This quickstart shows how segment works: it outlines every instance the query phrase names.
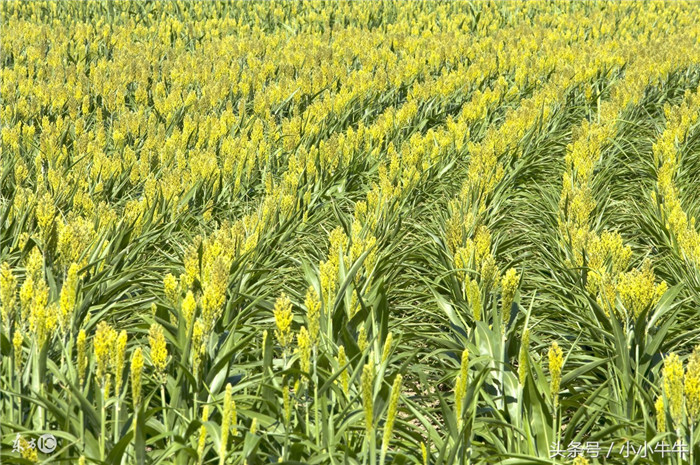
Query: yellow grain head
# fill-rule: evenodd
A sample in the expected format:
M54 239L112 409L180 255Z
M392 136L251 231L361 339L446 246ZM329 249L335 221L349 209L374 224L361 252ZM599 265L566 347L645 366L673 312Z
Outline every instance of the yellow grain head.
M694 422L700 419L700 345L698 345L691 355L687 363L684 384L686 409L691 422Z
M176 277L172 274L168 273L165 277L163 281L164 291L166 298L173 306L177 305L179 297L179 283Z
M69 268L67 275L62 287L60 295L60 315L59 322L61 329L64 334L68 332L71 320L76 304L76 296L79 277L78 273L80 268L78 264L72 263Z
M344 347L343 345L340 345L338 349L337 361L339 368L342 372L338 378L338 381L344 393L347 397L349 390L349 377L348 368L344 366L347 364L347 359Z
M126 351L127 339L127 334L125 330L122 330L117 337L114 344L112 365L114 370L115 380L115 393L118 395L122 385Z
M389 332L385 341L383 348L381 362L382 364L385 363L389 356L391 351L393 338L393 333Z
M501 287L502 285L502 312L504 327L507 325L510 320L511 314L511 308L513 301L520 279L519 275L514 268L510 268L505 274L502 280Z
M132 399L134 407L134 410L138 410L141 402L142 373L143 369L144 361L141 347L137 347L132 353L131 362L131 373L132 395Z
M382 452L384 455L387 451L388 447L390 441L397 412L401 389L402 379L401 374L397 374L392 387L386 421L384 427L382 447Z
M223 408L221 430L221 438L219 455L220 457L220 465L224 464L227 453L228 441L232 418L232 412L235 408L232 396L232 385L228 382L225 389L223 404Z
M116 332L109 324L102 320L97 326L94 338L93 345L97 370L97 377L103 387L107 377L109 366L111 359L112 351L116 337Z
M276 301L273 312L276 326L275 335L284 352L286 353L292 341L293 335L291 331L291 327L293 318L292 305L291 301L284 292Z
M14 355L15 371L18 376L22 376L21 375L23 364L23 335L21 329L17 323L15 323L14 334L12 339Z
M151 357L151 361L155 369L158 378L164 383L166 378L165 369L168 362L168 357L167 346L163 328L160 324L155 323L151 325L149 332L149 342Z
M462 353L461 357L460 370L455 382L455 412L458 419L458 424L461 424L463 405L465 399L467 383L468 383L468 368L469 354L468 349L465 348Z
M361 377L361 394L365 416L366 428L367 434L371 434L373 427L373 404L374 382L375 371L374 364L371 356L368 362L364 365Z
M662 433L666 431L666 416L665 405L663 395L659 395L655 402L655 407L657 427L657 432Z
M368 346L366 330L364 326L363 326L359 329L358 334L358 338L357 340L358 346L361 352L364 352L367 348Z
M84 329L81 329L78 334L76 343L77 347L77 367L79 382L82 387L84 382L85 372L87 368L88 359L87 358L87 348L86 333Z
M551 378L551 391L555 408L558 406L558 398L560 387L563 362L563 353L557 342L554 341L551 346L548 353L550 374Z
M664 391L668 402L668 406L671 417L676 425L679 425L682 419L683 401L683 366L681 361L676 353L672 353L664 360L663 375Z
M0 318L2 318L2 323L6 333L9 333L9 329L11 326L15 311L17 288L17 280L7 262L3 262L0 266Z
M320 316L321 302L318 294L313 286L309 286L306 293L305 304L307 311L307 318L311 343L314 347L318 344L320 329Z
M185 321L185 327L188 334L190 329L196 312L197 306L196 300L192 291L187 291L187 293L182 301L181 308L183 317Z
M299 353L300 361L300 367L301 371L308 373L311 368L311 348L312 350L311 340L308 332L305 326L302 326L297 336L297 345L298 343L297 352Z

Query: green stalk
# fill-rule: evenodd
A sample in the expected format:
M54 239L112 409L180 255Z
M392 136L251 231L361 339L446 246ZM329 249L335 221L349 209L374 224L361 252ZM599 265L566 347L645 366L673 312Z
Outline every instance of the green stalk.
M119 419L120 401L119 394L115 392L116 398L114 409L113 430L113 435L114 443L117 444L119 437Z
M161 401L163 420L163 424L166 428L167 430L168 426L167 415L166 411L165 392L165 388L163 383L162 382L160 387L161 395ZM196 413L196 394L195 396L195 415Z
M99 443L100 449L100 456L101 460L104 460L105 452L105 447L106 425L106 409L105 390L104 379L101 391L102 396L101 401L101 431Z
M319 422L318 399L318 386L317 379L318 381L317 366L317 347L314 345L312 349L313 363L313 369L312 380L314 388L313 406L314 408L314 424L315 428L316 444L317 448L320 447L320 436L321 428L319 428Z
M34 345L34 351L32 361L32 391L42 396L43 396L43 386L41 378L41 369L40 364L41 350L38 346ZM34 418L34 430L42 430L44 426L44 408L39 404L37 404L36 416Z
M689 463L693 464L694 462L693 460L694 456L693 452L694 446L694 422L691 418L690 427L690 439L689 444L690 442L689 453Z

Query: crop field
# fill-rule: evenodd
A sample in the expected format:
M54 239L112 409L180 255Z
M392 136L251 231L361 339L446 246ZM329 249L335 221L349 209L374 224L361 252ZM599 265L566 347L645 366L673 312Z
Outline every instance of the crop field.
M329 464L333 465L566 464L700 464L700 182L700 2L570 2L31 1L0 2L0 464Z

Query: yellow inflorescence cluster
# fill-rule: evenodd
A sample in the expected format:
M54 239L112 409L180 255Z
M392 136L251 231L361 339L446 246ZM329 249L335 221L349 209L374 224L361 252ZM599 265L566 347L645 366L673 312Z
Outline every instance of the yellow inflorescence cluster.
M697 346L688 359L685 370L679 356L675 353L669 354L664 361L662 373L663 379L663 392L656 400L657 422L658 431L664 431L666 426L666 411L672 420L674 425L679 428L683 419L687 418L689 426L693 427L700 417L700 346Z
M681 256L696 266L700 265L700 234L697 229L694 217L689 218L682 206L678 188L674 180L680 168L682 149L690 128L700 119L700 88L693 91L688 91L682 104L672 107L667 105L665 109L666 125L663 131L658 137L653 147L654 158L658 168L657 173L658 199L656 193L652 193L654 200L660 203L666 228L674 238Z

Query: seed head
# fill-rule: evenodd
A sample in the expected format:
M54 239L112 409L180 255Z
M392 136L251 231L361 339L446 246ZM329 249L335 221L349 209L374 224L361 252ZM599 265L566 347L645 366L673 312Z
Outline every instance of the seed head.
M307 318L309 329L309 334L312 346L316 346L318 342L320 329L320 313L321 303L318 294L313 286L309 286L306 293L305 304L307 311Z
M97 369L97 376L102 386L104 386L108 373L109 365L115 340L117 336L115 331L106 321L101 321L97 327L93 343Z
M391 437L394 423L396 417L401 388L402 380L401 374L397 374L393 384L389 404L386 422L384 428L382 447L382 454L386 454Z
M509 323L511 315L511 308L512 304L520 279L519 275L514 268L510 268L503 277L502 282L502 312L504 327Z
M286 352L292 341L291 325L293 320L292 305L291 300L283 293L276 301L273 313L274 313L275 323L276 326L275 335L283 349Z
M657 432L661 433L666 431L666 415L664 402L663 395L659 395L656 400L655 405L656 416L657 426Z
M669 410L674 423L678 426L682 419L683 397L683 368L681 360L676 353L671 353L664 361L663 375L664 385L664 389L668 403Z
M563 362L563 354L561 349L556 341L554 341L548 353L549 361L549 367L551 378L551 391L555 408L558 404L558 394L559 394L561 378Z
M140 405L141 399L141 392L142 374L144 362L142 351L141 347L137 347L132 353L131 362L131 372L132 394L132 398L134 406L134 410L137 410Z
M700 419L700 345L697 345L690 357L687 364L685 375L684 385L686 405L686 409L692 423Z
M347 360L344 347L343 345L340 345L338 349L337 362L339 367L342 371L338 379L339 384L340 384L344 394L347 396L349 391L349 376L348 369L344 366L347 364Z
M371 356L369 360L364 366L361 377L361 394L365 416L367 434L371 434L373 427L373 401L374 379L375 374L373 361Z
M112 365L114 369L115 381L115 393L118 395L122 385L123 372L125 361L127 338L127 334L125 330L122 330L116 339L113 354Z
M165 380L165 369L168 362L168 355L166 342L162 325L155 323L151 325L149 332L149 341L151 356L151 361L156 371L158 377L163 383Z
M15 327L13 339L12 339L14 354L15 371L20 378L21 376L23 360L23 354L22 350L23 346L23 335L21 329L17 323L15 323Z
M297 351L300 356L300 367L301 371L308 373L311 367L311 340L308 332L306 327L302 326L298 334L297 339L298 346Z

